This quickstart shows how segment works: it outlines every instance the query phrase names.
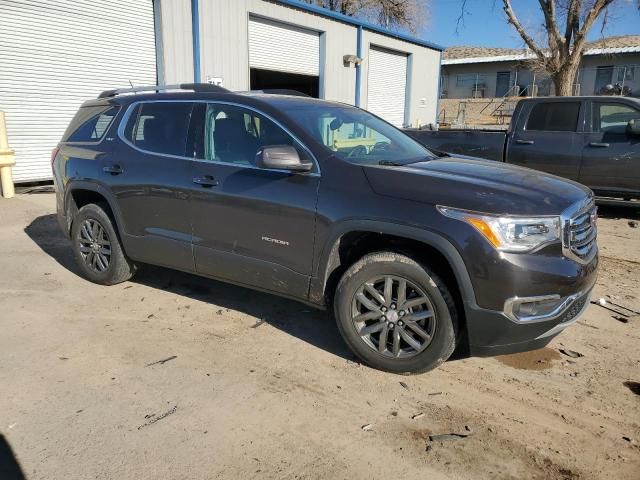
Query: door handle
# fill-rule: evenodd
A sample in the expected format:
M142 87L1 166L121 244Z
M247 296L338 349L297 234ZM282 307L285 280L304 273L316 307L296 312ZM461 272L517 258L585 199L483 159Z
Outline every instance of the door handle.
M213 176L207 175L206 176L193 178L193 183L200 185L206 188L208 188L219 185L218 184L218 182Z
M610 145L609 143L597 142L592 142L588 144L590 145L588 146L599 148L606 148L610 147Z
M111 166L107 166L103 167L103 171L112 175L118 175L123 173L123 168L119 165L109 165Z
M535 143L533 140L526 140L518 139L517 138L516 143L521 144L527 145L531 145Z

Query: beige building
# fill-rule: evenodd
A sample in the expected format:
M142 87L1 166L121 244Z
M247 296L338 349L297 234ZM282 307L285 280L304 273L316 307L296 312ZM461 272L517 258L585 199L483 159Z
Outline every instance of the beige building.
M451 47L444 52L442 63L441 97L453 99L478 98L501 98L507 96L540 96L553 94L553 86L548 77L531 71L527 66L527 60L535 58L531 52L526 50L495 48L467 47ZM640 35L612 37L587 44L583 59L574 83L574 94L579 95L588 95L599 94L606 85L619 84L626 94L640 97Z

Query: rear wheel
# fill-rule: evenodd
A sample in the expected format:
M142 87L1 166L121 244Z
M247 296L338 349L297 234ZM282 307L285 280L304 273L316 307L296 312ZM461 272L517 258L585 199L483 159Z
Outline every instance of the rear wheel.
M72 245L76 261L85 277L93 282L105 285L111 285L123 282L131 278L135 272L136 267L125 255L112 222L110 218L101 206L94 204L89 204L81 208L74 218L71 233Z
M366 255L347 270L338 285L334 299L334 309L338 327L346 342L360 359L375 368L396 373L413 373L424 372L437 367L449 357L456 346L457 314L452 297L444 283L432 272L409 257L391 252L381 252Z

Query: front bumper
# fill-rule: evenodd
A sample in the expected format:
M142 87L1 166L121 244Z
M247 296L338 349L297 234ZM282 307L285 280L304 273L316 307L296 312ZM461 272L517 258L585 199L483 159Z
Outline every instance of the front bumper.
M589 304L593 284L591 284L586 291L566 306L554 319L528 323L518 323L509 318L502 312L467 306L467 331L469 342L469 353L473 356L491 356L528 351L544 347L557 335L565 329L576 322Z

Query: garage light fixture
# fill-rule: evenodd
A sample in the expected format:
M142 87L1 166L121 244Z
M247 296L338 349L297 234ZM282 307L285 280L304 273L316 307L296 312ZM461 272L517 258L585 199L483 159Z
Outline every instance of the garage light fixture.
M349 54L343 56L343 62L346 67L348 67L352 64L355 65L359 65L362 63L363 59L355 55Z

